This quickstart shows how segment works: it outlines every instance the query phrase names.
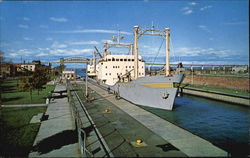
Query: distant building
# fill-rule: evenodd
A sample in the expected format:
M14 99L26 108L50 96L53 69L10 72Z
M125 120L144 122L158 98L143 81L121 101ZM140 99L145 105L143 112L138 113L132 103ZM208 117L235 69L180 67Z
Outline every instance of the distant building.
M15 76L16 72L16 69L15 64L9 63L3 63L5 64L0 64L0 74L1 78L10 77Z
M249 70L248 65L244 66L236 66L232 67L232 71L237 72L248 72L248 68Z
M40 60L33 60L32 63L25 63L19 64L21 65L17 67L17 72L25 72L26 71L35 72L38 67L44 66L43 64L42 66Z
M62 71L62 79L74 80L76 76L75 73L75 71L73 70L66 70Z

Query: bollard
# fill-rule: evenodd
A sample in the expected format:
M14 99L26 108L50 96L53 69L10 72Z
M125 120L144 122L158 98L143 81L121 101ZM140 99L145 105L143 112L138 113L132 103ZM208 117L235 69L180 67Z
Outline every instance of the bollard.
M46 99L46 103L48 106L49 102L49 98Z

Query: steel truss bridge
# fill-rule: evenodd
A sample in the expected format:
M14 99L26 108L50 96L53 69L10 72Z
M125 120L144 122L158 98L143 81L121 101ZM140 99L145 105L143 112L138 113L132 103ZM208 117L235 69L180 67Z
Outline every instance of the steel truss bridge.
M62 58L58 61L48 62L44 62L41 64L56 64L73 63L89 63L93 61L93 59L92 58L80 57L69 57L67 58ZM229 65L221 64L183 64L184 67L240 67L245 66L249 67L249 65L231 65L227 64ZM154 65L163 66L166 64L162 63L144 63L147 65ZM176 66L179 64L169 64L172 66Z

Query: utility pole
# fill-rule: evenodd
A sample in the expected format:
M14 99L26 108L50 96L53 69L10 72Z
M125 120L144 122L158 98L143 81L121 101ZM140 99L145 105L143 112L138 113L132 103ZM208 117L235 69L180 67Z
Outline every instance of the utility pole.
M136 80L138 77L138 63L139 65L138 60L138 38L139 26L134 26L134 58L135 56L134 61L134 79Z
M88 63L86 63L86 67L85 74L86 75L85 78L85 94L87 100L88 97L88 80L87 69Z

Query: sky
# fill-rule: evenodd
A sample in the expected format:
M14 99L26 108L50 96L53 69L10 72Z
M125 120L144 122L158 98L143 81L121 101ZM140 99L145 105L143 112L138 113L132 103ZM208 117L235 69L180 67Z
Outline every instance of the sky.
M133 43L133 27L136 25L143 29L154 27L161 30L166 28L170 28L170 54L172 63L181 62L185 64L249 64L249 0L204 0L192 1L184 0L180 1L160 0L134 0L126 1L117 0L102 1L100 0L90 1L6 1L0 0L0 50L4 52L5 60L19 63L24 61L29 62L33 60L40 60L44 62L57 61L61 58L80 56L85 57L91 57L95 46L101 51L103 50L103 44L105 41L112 43L112 36L117 37L119 29L124 39L120 42L125 43ZM139 38L139 54L148 62L154 62L165 63L165 43L163 37L146 35ZM109 49L114 54L129 54L129 49Z

